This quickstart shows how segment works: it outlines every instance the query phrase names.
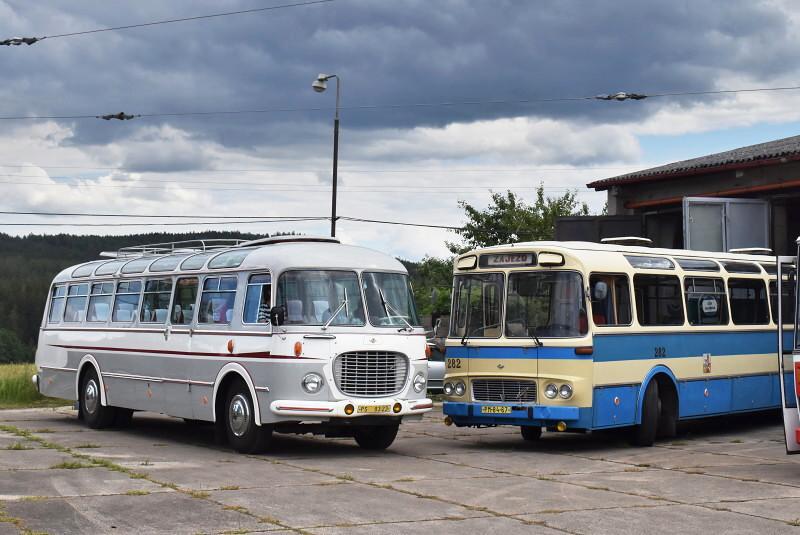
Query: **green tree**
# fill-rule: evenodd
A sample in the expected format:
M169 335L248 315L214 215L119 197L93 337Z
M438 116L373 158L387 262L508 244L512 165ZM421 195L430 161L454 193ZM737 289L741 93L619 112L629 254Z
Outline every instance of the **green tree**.
M33 353L32 349L21 342L14 331L7 329L0 329L0 363L25 362L33 360Z
M482 210L464 201L459 201L459 206L464 209L467 221L463 228L455 231L461 238L461 243L447 243L448 249L455 254L460 254L473 248L525 241L549 240L554 238L555 222L558 217L589 215L587 203L580 203L577 199L577 191L569 191L559 197L545 197L544 186L540 184L536 192L536 198L532 206L511 191L504 193L492 192L492 200L489 207Z
M414 289L414 294L419 313L423 316L448 314L450 306L450 296L452 284L452 260L426 256L418 263L403 262L409 271Z

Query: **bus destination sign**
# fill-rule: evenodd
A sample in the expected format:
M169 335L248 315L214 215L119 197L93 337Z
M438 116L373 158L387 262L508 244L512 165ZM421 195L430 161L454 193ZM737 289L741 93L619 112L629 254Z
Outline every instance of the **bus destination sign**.
M519 254L518 252L513 254L503 254L481 255L482 267L501 267L524 266L535 265L534 253Z

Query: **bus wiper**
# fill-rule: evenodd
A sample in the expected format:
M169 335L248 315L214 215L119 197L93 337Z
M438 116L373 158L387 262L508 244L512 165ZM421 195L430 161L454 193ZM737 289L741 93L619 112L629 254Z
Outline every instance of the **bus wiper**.
M461 340L461 344L465 346L469 338L478 331L482 329L487 329L499 326L501 323L492 324L485 326L481 326L476 328L471 331L466 331L466 328L464 334Z
M394 315L402 320L407 326L407 327L399 330L399 331L408 330L409 332L413 332L413 326L406 320L404 316L399 313L386 299L382 289L379 287L379 293L381 300L383 306L387 314L387 317Z
M339 306L324 325L322 326L321 330L327 330L328 328L335 319L340 312L346 307L348 307L348 301L347 292L345 288L344 294L344 298Z
M541 341L536 334L536 329L538 328L536 324L534 324L533 328L533 332L532 332L526 321L525 329L526 327L526 332L530 338L532 338L536 343L538 348L539 347L543 347L544 344Z

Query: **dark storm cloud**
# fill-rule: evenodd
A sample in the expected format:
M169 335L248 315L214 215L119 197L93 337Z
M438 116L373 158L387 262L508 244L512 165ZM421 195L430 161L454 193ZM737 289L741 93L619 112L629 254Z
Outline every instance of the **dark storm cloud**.
M4 81L0 89L0 115L138 113L204 110L333 106L333 94L316 95L309 86L317 72L335 72L343 77L343 106L498 98L581 96L625 90L638 92L711 89L721 73L735 72L754 79L767 79L798 67L795 44L790 40L787 17L770 3L742 0L646 2L635 0L599 2L573 1L477 0L339 0L331 4L60 39L0 51L0 66ZM279 153L281 145L329 143L330 131L319 126L330 121L330 111L144 120L121 124L79 120L70 144L99 145L130 136L143 126L171 124L201 138L237 148L269 144ZM0 36L41 35L262 6L254 1L157 1L85 3L70 1L32 2L0 2ZM525 115L593 121L628 121L652 112L664 101L466 106L344 111L345 125L352 129L404 128ZM162 162L168 168L185 168L188 162Z

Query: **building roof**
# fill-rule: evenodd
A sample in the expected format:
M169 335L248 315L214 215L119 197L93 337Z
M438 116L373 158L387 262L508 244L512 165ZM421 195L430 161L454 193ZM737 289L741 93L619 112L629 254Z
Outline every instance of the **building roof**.
M711 172L727 168L739 168L783 163L787 161L800 159L800 136L793 136L777 140L743 147L731 150L673 163L591 182L586 186L598 190L605 190L612 186L654 180L662 180L703 173Z

